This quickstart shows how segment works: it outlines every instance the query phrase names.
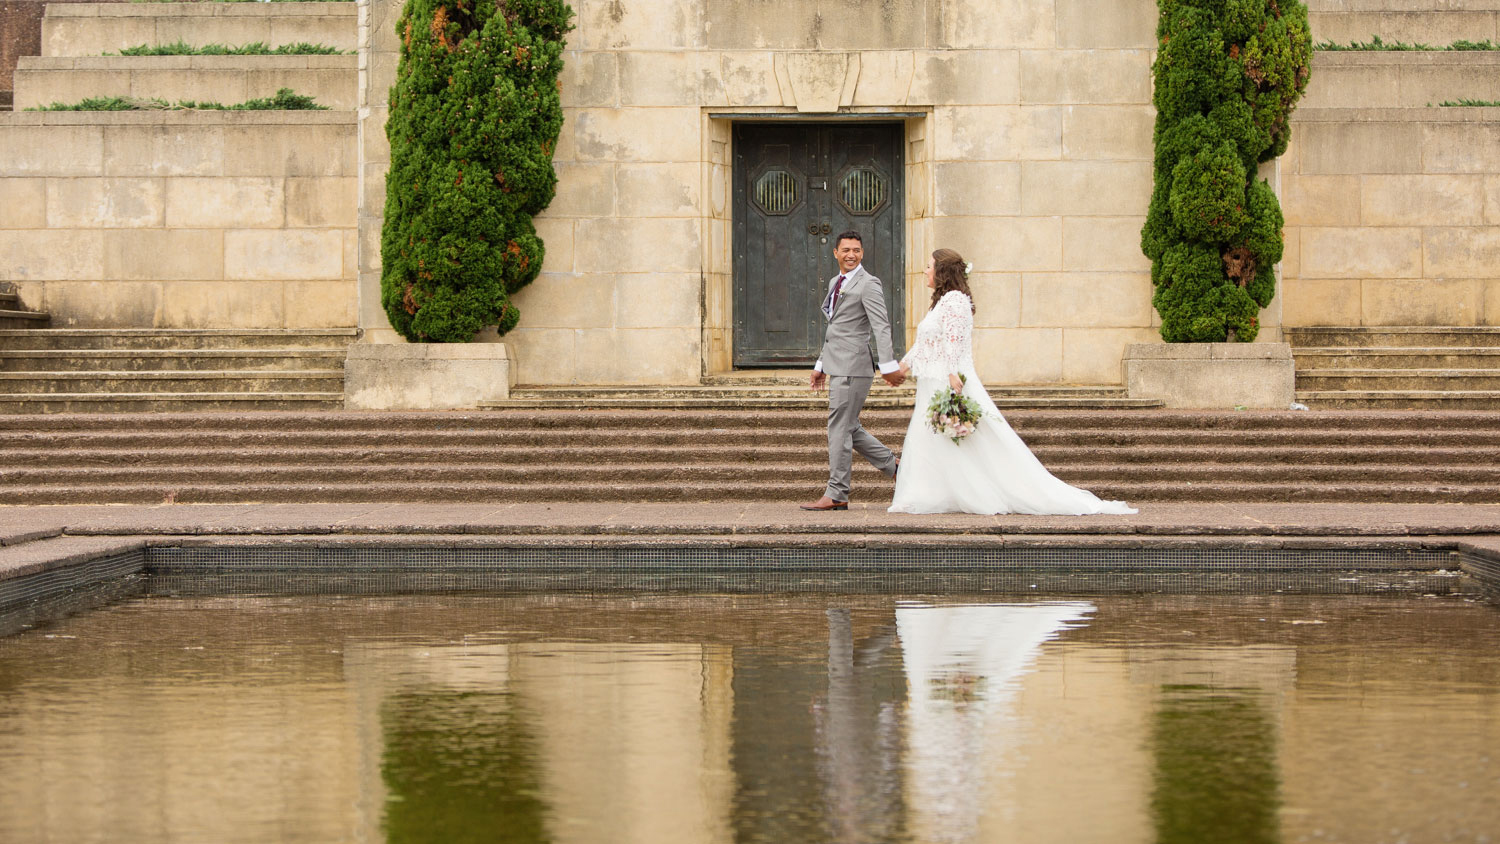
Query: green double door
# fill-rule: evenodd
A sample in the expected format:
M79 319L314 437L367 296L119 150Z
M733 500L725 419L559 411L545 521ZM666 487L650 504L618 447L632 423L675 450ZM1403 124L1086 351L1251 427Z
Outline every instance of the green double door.
M824 321L819 309L830 279L838 273L833 254L837 234L850 229L862 234L865 249L864 268L882 281L898 354L904 339L904 196L901 123L849 125L797 123L793 124L741 124L735 127L733 184L734 318L734 364L736 368L811 366L821 346Z

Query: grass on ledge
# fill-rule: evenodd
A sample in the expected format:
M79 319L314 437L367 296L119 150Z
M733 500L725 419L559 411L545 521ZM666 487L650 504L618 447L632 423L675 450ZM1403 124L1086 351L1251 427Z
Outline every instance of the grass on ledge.
M352 55L355 51L343 51L333 47L302 42L283 45L273 48L263 42L254 42L235 47L219 44L193 46L181 40L171 44L153 45L140 45L124 49L116 53L105 53L106 56L197 56L306 55Z
M1371 40L1366 42L1352 42L1347 45L1340 45L1330 41L1321 42L1314 45L1314 49L1320 51L1493 51L1500 50L1500 44L1489 40L1477 41L1458 40L1447 46L1434 46L1421 43L1408 43L1399 41L1385 42L1378 36L1373 36Z
M317 104L313 97L296 94L290 89L282 88L273 97L254 99L241 103L228 105L209 102L180 101L174 104L157 98L106 97L88 98L76 104L55 103L45 106L26 109L30 111L160 111L193 110L249 111L268 110L328 110L327 106Z
M1459 99L1455 100L1444 101L1438 104L1438 107L1500 107L1500 100Z

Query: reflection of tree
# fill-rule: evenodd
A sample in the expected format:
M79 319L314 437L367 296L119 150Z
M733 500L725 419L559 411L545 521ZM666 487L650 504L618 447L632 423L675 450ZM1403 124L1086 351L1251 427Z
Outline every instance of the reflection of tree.
M388 795L385 816L387 841L396 844L413 842L545 844L549 839L544 826L545 805L540 799L540 775L536 743L506 694L449 692L403 692L388 698L381 713L386 745L382 771Z
M1272 844L1279 841L1279 784L1276 766L1275 727L1253 690L1212 688L1203 686L1163 685L1164 698L1153 728L1156 771L1152 808L1156 823L1158 844Z

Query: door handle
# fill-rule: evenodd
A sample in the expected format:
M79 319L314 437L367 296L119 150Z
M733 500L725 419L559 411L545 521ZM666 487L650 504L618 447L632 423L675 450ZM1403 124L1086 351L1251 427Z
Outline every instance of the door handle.
M821 233L826 235L831 233L831 225L825 222L821 227Z
M808 226L809 234L816 235L819 233L819 228L818 224L814 223Z

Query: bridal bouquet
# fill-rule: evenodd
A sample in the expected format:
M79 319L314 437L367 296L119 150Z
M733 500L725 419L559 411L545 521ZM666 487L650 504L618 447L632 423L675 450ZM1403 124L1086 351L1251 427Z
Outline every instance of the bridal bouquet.
M934 432L947 436L956 444L976 430L983 414L976 400L967 397L949 387L938 392L931 401L927 410L929 424ZM966 381L966 377L959 375L961 381Z

